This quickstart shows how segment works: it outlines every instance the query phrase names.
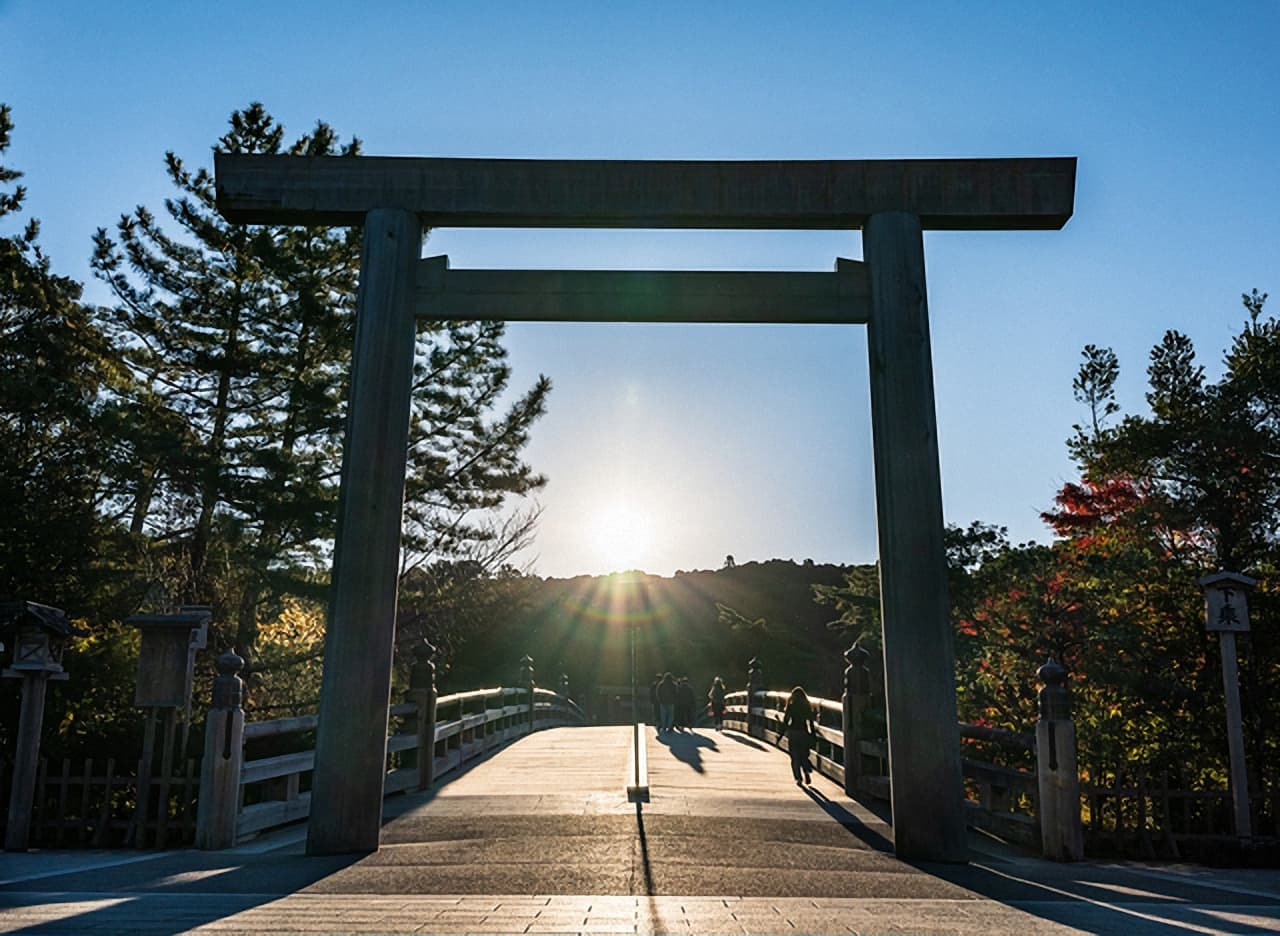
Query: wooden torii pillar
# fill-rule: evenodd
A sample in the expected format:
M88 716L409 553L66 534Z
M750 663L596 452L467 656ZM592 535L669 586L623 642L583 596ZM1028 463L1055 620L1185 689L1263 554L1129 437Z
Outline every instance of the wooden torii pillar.
M379 845L415 313L442 318L637 321L865 322L868 336L895 853L910 860L965 861L965 830L923 250L923 230L1059 230L1074 211L1075 158L736 162L512 160L216 154L217 204L225 219L241 223L364 226L364 248L307 849L312 854L372 851ZM862 229L864 262L840 261L834 273L663 273L552 271L450 271L445 259L419 260L423 229L428 227L814 229Z

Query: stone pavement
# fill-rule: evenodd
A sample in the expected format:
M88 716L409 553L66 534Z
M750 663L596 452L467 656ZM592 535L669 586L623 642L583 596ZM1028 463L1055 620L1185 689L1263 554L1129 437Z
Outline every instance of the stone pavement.
M40 852L0 856L0 933L467 933L1121 933L1127 935L1280 932L1280 871L1211 871L1187 866L1093 863L1057 865L1014 853L975 835L969 865L907 864L892 857L888 823L823 778L806 790L791 783L785 754L739 734L706 730L647 741L652 799L639 814L623 794L629 732L621 727L550 730L522 739L429 794L388 799L382 850L367 856L308 858L303 853L303 829L291 829L221 853Z

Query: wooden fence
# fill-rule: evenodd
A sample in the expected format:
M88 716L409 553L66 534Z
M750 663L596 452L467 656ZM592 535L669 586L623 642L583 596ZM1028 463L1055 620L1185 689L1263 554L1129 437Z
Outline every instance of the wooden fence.
M1154 782L1139 768L1127 776L1113 774L1104 781L1081 785L1082 809L1086 846L1091 855L1173 859L1207 855L1227 844L1236 845L1232 796L1228 789L1171 789L1167 773ZM1280 835L1280 790L1251 790L1250 803L1255 836L1274 838Z
M189 844L194 841L199 772L198 762L190 759L168 775L150 774L150 807L146 816L137 814L137 792L141 761L130 763L131 773L122 772L116 758L75 763L68 759L52 763L46 758L39 762L29 839L32 846L105 848L154 844L158 848ZM5 764L2 769L7 783L11 767Z

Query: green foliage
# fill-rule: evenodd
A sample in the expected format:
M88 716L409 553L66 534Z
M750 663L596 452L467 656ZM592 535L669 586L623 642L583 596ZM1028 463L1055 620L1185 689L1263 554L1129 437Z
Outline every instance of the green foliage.
M959 699L962 718L1024 730L1035 719L1035 670L1050 653L1068 667L1082 763L1086 773L1168 772L1178 783L1221 783L1226 771L1221 674L1215 642L1203 629L1203 600L1195 581L1206 572L1224 568L1252 572L1265 580L1251 601L1254 632L1240 642L1247 743L1254 779L1280 780L1275 740L1262 728L1280 716L1280 643L1274 635L1274 575L1280 550L1280 367L1280 326L1264 314L1265 293L1243 296L1248 320L1230 345L1220 380L1209 381L1188 337L1171 330L1152 351L1148 371L1148 415L1126 415L1115 425L1105 421L1119 412L1113 393L1119 369L1113 352L1090 345L1074 385L1078 400L1090 408L1089 429L1078 427L1068 447L1080 465L1082 481L1064 485L1045 519L1060 537L1050 546L1004 547L986 556L974 574L969 600L956 602Z
M65 608L80 625L120 611L131 574L132 544L99 513L110 430L101 399L119 378L118 358L81 301L81 284L55 273L38 243L39 223L30 219L19 233L0 236L0 506L0 600L31 599ZM132 660L128 658L129 640L95 625L92 636L74 643L65 660L73 680L49 684L45 723L54 727L44 753L55 757L77 736L116 741L132 722ZM12 728L17 722L16 681L4 680L0 697L0 761L12 755ZM22 210L25 190L17 186L0 193L0 223L11 219ZM0 104L0 157L8 148L13 127L10 108ZM15 182L22 173L0 164L0 185Z
M117 512L161 552L155 563L170 597L212 603L224 638L253 662L262 613L271 614L288 594L315 595L322 582L317 573L331 532L358 260L358 239L350 230L258 228L227 224L216 212L213 175L205 168L192 171L172 152L166 154L166 171L180 196L166 201L166 212L181 234L172 237L145 206L118 220L116 241L100 228L95 238L94 269L118 297L116 307L103 310L104 327L125 352L132 381L112 400L120 432ZM284 150L284 130L258 103L232 115L230 131L217 142L223 152L353 156L359 153L358 140L340 146L332 129L322 123Z
M0 237L0 505L0 598L37 600L61 605L80 614L97 598L104 583L104 567L115 547L95 509L102 467L103 429L100 395L111 382L116 364L113 353L80 301L81 285L54 272L38 244L39 224L31 219L20 233ZM21 211L26 190L19 186L0 192L0 222ZM0 157L8 149L13 126L9 107L0 104ZM0 164L0 183L14 182L22 173Z
M329 560L332 551L360 253L360 230L233 226L217 213L212 172L169 152L164 167L175 192L158 214L141 205L95 235L93 269L115 296L112 306L92 310L80 304L81 284L53 274L37 243L38 224L0 238L0 499L0 596L60 604L93 628L67 655L74 680L50 690L50 719L60 725L58 750L110 736L114 725L137 727L131 703L136 635L117 623L130 613L192 602L212 604L211 642L196 671L196 717L207 698L213 655L232 645L249 661L249 707L264 713L310 709L318 693ZM418 337L405 510L405 640L430 629L411 620L425 605L451 616L458 644L483 623L508 558L530 540L538 515L513 503L546 482L520 459L533 423L544 412L551 384L544 376L523 394L512 392L501 323L447 322L424 328ZM234 113L215 149L236 153L355 157L361 148L322 122L292 141L260 103ZM17 171L0 165L0 222L20 211L24 196ZM9 109L0 105L0 155L7 149L12 126Z
M1078 426L1073 427L1082 441L1098 437L1102 432L1106 419L1120 411L1116 401L1114 388L1119 372L1118 359L1112 350L1088 344L1082 353L1085 360L1072 384L1075 400L1089 406L1091 433L1086 436L1082 427Z
M319 228L251 227L228 224L217 214L212 174L168 153L165 167L178 195L164 204L178 235L170 235L145 206L120 219L114 236L98 231L94 270L114 291L118 304L104 313L104 326L125 352L133 381L111 401L119 422L117 514L150 541L163 595L212 604L218 645L232 644L248 660L254 691L265 693L296 682L265 670L272 666L311 667L321 648L262 654L263 628L291 618L294 600L314 602L323 598L334 528L359 262L360 231ZM446 322L423 328L418 337L405 493L404 574L440 563L476 563L487 573L528 542L538 513L511 509L511 502L546 483L520 459L533 422L544 412L551 383L544 377L496 416L493 410L510 389L502 323ZM358 139L344 144L326 123L286 145L283 127L257 103L232 115L230 130L216 144L220 152L347 157L360 155ZM415 603L439 597L418 578L405 594L408 617L401 639L416 640L424 629L413 625ZM295 705L296 686L266 705Z
M630 682L628 628L635 628L639 680L646 686L655 673L670 671L704 688L719 674L732 689L744 686L748 660L760 657L768 686L802 684L816 695L839 696L842 685L844 638L826 627L827 612L810 600L814 584L835 586L846 567L773 560L766 562L744 562L714 571L677 572L671 579L637 574L545 580L511 573L489 579L488 627L459 642L450 642L440 658L440 684L443 692L512 680L524 653L532 655L540 684L555 685L561 673L567 673L575 690L589 697L592 687L626 687ZM442 644L431 630L432 643Z

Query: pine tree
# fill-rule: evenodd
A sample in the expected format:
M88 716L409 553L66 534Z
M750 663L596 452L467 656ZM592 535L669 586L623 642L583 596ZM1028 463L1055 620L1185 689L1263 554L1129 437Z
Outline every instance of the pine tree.
M115 549L95 507L102 467L103 430L98 394L112 378L114 363L110 349L81 301L81 284L52 272L50 260L38 246L39 223L31 219L19 233L0 237L0 505L0 599L30 599L63 606L75 614L84 614L104 582L104 563L115 560ZM21 211L26 191L20 185L0 192L0 223ZM0 104L0 156L8 149L13 125L9 106ZM0 186L15 182L22 174L0 164Z
M166 212L182 233L171 237L144 206L119 219L115 239L101 229L96 238L95 269L119 299L106 324L126 352L136 382L130 395L117 400L128 457L121 457L123 502L132 523L168 549L169 591L187 599L213 601L215 621L252 666L263 620L275 620L289 595L319 599L324 591L336 509L361 240L359 230L241 226L227 223L216 212L213 177L207 169L190 170L171 152L165 166L180 196L166 201ZM500 324L451 322L424 329L419 337L405 510L406 569L459 560L478 561L484 570L494 570L527 541L536 513L509 512L509 499L537 489L544 481L519 459L532 423L543 412L550 383L543 377L501 415L490 415L510 384ZM221 152L353 157L360 154L359 140L343 144L325 122L285 148L283 127L257 103L232 114L230 131L217 142Z

